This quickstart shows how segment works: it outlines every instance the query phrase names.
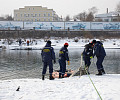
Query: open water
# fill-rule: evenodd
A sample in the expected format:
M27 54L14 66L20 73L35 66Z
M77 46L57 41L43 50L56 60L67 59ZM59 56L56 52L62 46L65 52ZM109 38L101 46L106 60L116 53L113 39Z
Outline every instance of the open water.
M0 51L0 79L12 79L29 78L41 78L42 68L41 51L41 50L7 50L4 50ZM107 56L105 58L103 64L104 68L106 72L106 73L111 74L120 74L120 50L118 49L106 49ZM77 70L80 66L81 60L81 54L83 50L84 49L69 49L70 65L71 66L67 66L67 69ZM96 62L96 57L91 61L90 72L91 74L95 74L97 73ZM55 70L59 69L58 58L58 54L59 50L55 50L56 56L56 64L54 64L54 70ZM47 77L49 74L48 69L46 75Z

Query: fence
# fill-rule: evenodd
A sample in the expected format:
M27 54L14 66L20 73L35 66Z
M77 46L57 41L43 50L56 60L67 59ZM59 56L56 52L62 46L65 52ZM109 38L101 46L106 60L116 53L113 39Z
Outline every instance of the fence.
M31 29L38 30L120 30L120 22L72 22L74 21L68 22L30 22L14 21L0 21L0 30L33 30Z

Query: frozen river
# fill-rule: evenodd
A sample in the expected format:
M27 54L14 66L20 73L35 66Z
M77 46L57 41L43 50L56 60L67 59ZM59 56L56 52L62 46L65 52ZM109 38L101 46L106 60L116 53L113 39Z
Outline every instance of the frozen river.
M41 78L42 68L41 51L41 50L11 50L3 51L5 50L1 51L0 52L0 79L4 79L27 78ZM120 74L120 50L118 49L106 49L107 56L106 56L104 61L103 64L106 71L106 73L113 74ZM70 66L67 66L67 69L71 69L74 70L79 68L80 64L81 54L83 50L84 49L69 49L70 62ZM97 73L97 69L95 64L96 62L96 57L95 57L91 64L90 69L90 73L93 74ZM54 70L59 69L58 58L58 54L59 50L55 50L56 56L57 60L56 58L57 63L55 64L54 65ZM48 71L47 74L48 76Z

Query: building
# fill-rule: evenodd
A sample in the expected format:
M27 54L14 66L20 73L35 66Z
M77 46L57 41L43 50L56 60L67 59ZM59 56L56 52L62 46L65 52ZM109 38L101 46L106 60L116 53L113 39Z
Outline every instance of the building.
M108 12L110 13L100 14L96 15L95 17L95 21L100 21L109 22L113 22L114 21L115 22L120 21L120 12Z
M47 9L47 7L37 6L26 6L23 8L19 8L18 10L14 10L14 21L31 21L35 22L40 21L60 21L60 19L56 13L53 9Z

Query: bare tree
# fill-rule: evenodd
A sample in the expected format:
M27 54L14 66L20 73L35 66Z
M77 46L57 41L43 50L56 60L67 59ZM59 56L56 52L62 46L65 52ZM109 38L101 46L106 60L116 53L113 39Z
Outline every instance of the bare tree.
M116 7L116 11L119 12L120 12L120 2L119 2Z
M88 9L88 13L85 12L85 11L81 13L77 14L79 15L74 16L74 19L77 19L81 21L93 21L94 19L94 14L97 13L98 9L95 7L91 7L93 8Z
M5 20L10 21L14 20L12 19L14 18L10 15L6 15L5 18Z
M87 13L86 12L82 12L82 13L77 14L79 15L77 15L73 17L81 21L86 21Z
M94 20L94 16L92 12L90 12L87 16L86 21L93 21Z
M88 9L88 12L87 16L86 21L94 21L94 14L97 13L98 9L95 7L91 7L93 8Z
M93 8L88 9L89 13L92 12L90 13L94 14L98 12L98 9L95 7L91 7Z
M119 2L116 7L116 12L118 12L117 16L115 17L118 19L113 21L120 21L120 2Z
M65 19L65 21L70 21L70 16L68 14Z

